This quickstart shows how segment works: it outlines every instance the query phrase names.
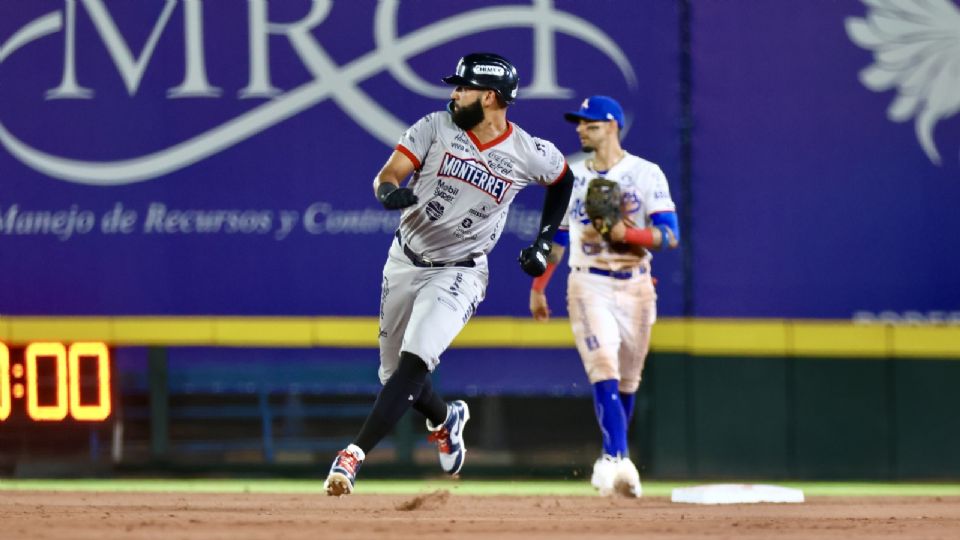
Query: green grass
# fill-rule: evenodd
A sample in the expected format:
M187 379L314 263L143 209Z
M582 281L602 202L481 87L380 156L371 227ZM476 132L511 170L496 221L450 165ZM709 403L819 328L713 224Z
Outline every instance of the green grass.
M118 491L224 493L323 493L322 480L309 480L175 479L140 479L14 480L0 479L0 490ZM357 487L357 494L416 494L445 489L455 494L478 495L590 496L594 493L588 482L580 480L535 481L443 480L361 480ZM782 486L802 489L806 496L960 496L960 484L930 483L805 482L753 482L758 483L771 483ZM668 497L674 488L701 484L696 482L649 482L643 484L644 494L648 496Z

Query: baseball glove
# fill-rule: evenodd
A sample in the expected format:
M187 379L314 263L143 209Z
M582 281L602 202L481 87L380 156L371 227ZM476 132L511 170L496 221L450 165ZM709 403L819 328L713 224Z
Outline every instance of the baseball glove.
M584 203L586 213L595 229L609 241L610 230L621 218L621 195L619 184L613 181L598 177L591 180L588 185Z

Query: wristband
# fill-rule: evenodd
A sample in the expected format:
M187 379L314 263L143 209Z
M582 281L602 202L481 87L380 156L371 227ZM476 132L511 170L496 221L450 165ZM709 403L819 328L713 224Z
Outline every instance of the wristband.
M655 240L653 236L653 230L650 228L641 228L627 227L624 237L624 242L631 244L639 245L645 247L654 247L655 244Z
M552 262L547 264L547 267L544 273L540 276L534 279L532 283L532 290L543 293L553 273L557 266L557 264Z
M670 248L670 237L671 231L667 225L658 225L657 228L661 231L662 239L659 248L664 249Z
M387 196L399 187L390 182L381 182L377 189L377 197L379 201L383 202Z

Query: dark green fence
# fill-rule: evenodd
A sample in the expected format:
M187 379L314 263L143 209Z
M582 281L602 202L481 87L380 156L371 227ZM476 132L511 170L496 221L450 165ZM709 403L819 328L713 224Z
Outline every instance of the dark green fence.
M642 388L648 407L637 420L641 439L633 444L644 454L640 458L648 477L667 478L937 479L960 479L960 431L957 416L960 411L960 361L909 359L738 358L656 354L649 361Z

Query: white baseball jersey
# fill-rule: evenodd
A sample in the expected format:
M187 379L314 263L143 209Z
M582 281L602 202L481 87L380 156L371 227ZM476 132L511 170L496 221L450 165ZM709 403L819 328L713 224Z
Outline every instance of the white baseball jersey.
M641 251L619 252L612 250L610 244L596 233L585 212L584 201L588 184L591 179L601 177L618 183L622 194L621 208L625 222L629 225L643 228L650 226L650 215L658 212L675 211L675 205L671 198L665 175L656 164L627 152L609 171L599 172L592 169L592 160L590 156L570 162L570 167L576 179L567 212L560 226L561 230L570 230L569 263L571 267L594 267L613 270L636 267L652 257L646 250Z
M454 124L448 111L429 113L404 133L396 149L411 159L417 170L408 185L420 199L418 203L403 210L400 226L401 239L414 252L431 261L455 261L473 258L489 253L504 229L510 204L519 191L531 183L549 185L560 179L566 167L565 157L552 143L532 136L509 121L506 130L499 138L482 145L472 133L464 131Z

